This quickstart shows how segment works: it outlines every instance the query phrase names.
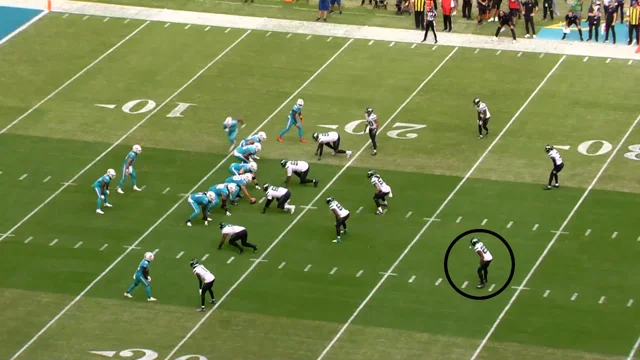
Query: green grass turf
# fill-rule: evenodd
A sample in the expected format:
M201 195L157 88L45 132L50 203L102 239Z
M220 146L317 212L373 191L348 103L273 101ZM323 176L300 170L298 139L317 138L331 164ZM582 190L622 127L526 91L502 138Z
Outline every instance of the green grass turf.
M0 244L0 318L7 319L0 331L0 356L9 358L142 235L142 242L116 265L22 355L24 359L89 359L93 350L154 349L163 359L199 321L196 281L187 266L189 258L210 255L204 262L217 276L215 291L220 299L262 253L237 255L230 246L215 250L220 235L216 227L182 225L190 210L184 201L149 233L151 227L223 159L229 146L220 124L227 115L244 116L250 125L239 133L242 138L266 119L267 140L258 172L259 180L279 184L285 176L277 161L282 157L309 161L320 188L291 185L293 205L309 204L346 163L344 157L327 155L319 163L313 156L313 144L300 144L292 131L282 145L274 140L293 101L277 108L348 42L344 40L252 32L179 94ZM315 359L404 250L449 195L561 57L484 51L457 50L417 95L379 132L380 154L372 158L366 149L290 230L177 353L241 359ZM576 148L586 140L606 140L615 146L638 115L635 106L619 96L619 83L640 79L636 70L622 62L566 58L410 251L327 355L327 359L464 359L470 356L516 290L510 288L493 300L478 302L462 298L443 281L443 256L454 236L469 228L486 227L505 235L517 258L513 286L519 285L610 155L584 156ZM632 219L639 191L632 177L634 161L623 156L628 146L640 141L635 131L626 143L536 272L481 354L482 359L616 359L627 355L639 333L637 304L626 306L635 296L639 229ZM149 114L125 114L120 108L131 99L150 99L159 105L243 34L241 30L169 27L152 23L0 137L0 150L11 155L0 158L0 198L5 199L0 225L3 232L17 223ZM362 117L365 106L373 106L384 123L453 50L449 47L428 48L353 41L293 99L304 98L306 136L326 125L338 125L344 147L356 151L365 145L367 136L348 134L343 126ZM3 90L3 102L17 104L13 113L0 115L1 124L8 124L140 25L47 16L0 51L11 49L14 57L0 60L0 69L16 86ZM74 36L103 35L100 43L89 43L73 57L64 72L44 72L39 64L22 61L14 54L32 54L39 34L51 34L50 44L72 40L52 35L64 21L82 21ZM117 168L133 142L145 147L136 167L144 192L118 195L112 186L112 207L101 217L94 214L95 198L89 185L110 167ZM263 253L297 217L271 209L265 216L243 199L229 218L216 208L212 217L246 226ZM145 303L143 289L136 289L133 301L121 297L144 251L159 250L151 269L156 304ZM475 289L475 257L463 240L453 249L450 261L453 281L475 295L489 291ZM371 187L365 176L367 168L376 168L395 191L387 214L375 218ZM550 166L542 149L546 143L572 146L562 153L568 165L561 174L562 189L542 192ZM321 199L332 195L353 213L342 245L333 244L332 218ZM475 116L470 100L478 95L490 105L492 136L476 141ZM496 258L490 269L490 282L499 284L509 273L506 251L495 240L484 239ZM396 139L388 135L397 123L424 125L412 139ZM586 73L600 90L596 100L577 90L575 80ZM202 183L202 189L226 179L229 160ZM177 102L192 103L180 119L166 117ZM499 62L500 74L484 72L487 61ZM304 62L285 54L305 52ZM95 108L96 103L117 105L116 109ZM397 71L400 61L414 71ZM32 77L47 77L46 82L30 83Z
M129 0L89 0L92 1L113 4L152 7L156 8L218 13L225 14L306 21L314 21L317 16L318 2L313 0L309 3L304 1L292 4L274 0L258 0L253 4L246 4L238 0L229 1L207 0L194 1L184 0L171 1L167 0L152 0L142 3ZM370 5L360 6L360 1L347 0L343 2L344 15L338 15L336 7L336 13L329 15L329 23L361 25L394 28L415 29L414 15L405 14L401 16L395 15L395 2L390 0L388 10L374 9ZM473 17L471 21L462 18L461 3L460 10L457 15L452 17L452 25L456 33L466 33L493 36L496 28L493 23L484 22L481 26L477 26L477 6L474 2L472 12ZM562 23L568 7L562 0L558 4L562 17L556 17L554 21L548 20L542 21L542 7L535 19L537 29ZM516 30L522 37L525 33L524 20L518 20L516 24ZM442 28L441 16L437 19L438 31ZM503 2L502 10L506 10L506 2Z

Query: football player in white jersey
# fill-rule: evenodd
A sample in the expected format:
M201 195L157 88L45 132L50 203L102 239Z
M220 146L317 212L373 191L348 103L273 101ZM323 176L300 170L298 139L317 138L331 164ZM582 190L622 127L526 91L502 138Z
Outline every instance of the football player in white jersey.
M281 159L280 163L282 167L286 169L287 173L287 176L285 180L285 187L288 187L289 182L293 173L300 179L300 184L314 183L314 188L318 186L318 179L308 179L307 177L310 169L310 165L304 161L291 161L287 159Z
M214 294L212 290L215 280L215 276L206 268L202 265L198 263L198 260L194 258L190 262L190 266L194 275L198 278L199 282L199 292L201 300L201 308L196 311L201 312L205 312L205 297L207 292L210 294L211 298L210 304L216 304Z
M376 141L377 131L379 127L379 123L376 115L373 111L373 107L368 107L365 111L365 115L366 129L368 128L370 139L372 143L372 155L377 155L377 143Z
M486 247L479 239L474 237L470 242L470 248L473 248L475 252L480 256L480 262L477 271L480 281L477 287L479 289L484 287L487 282L488 268L490 264L493 259L492 255Z
M241 255L244 251L243 247L247 247L252 248L255 252L258 250L256 246L252 244L247 241L248 237L248 232L244 227L221 222L219 225L222 234L222 238L217 249L221 251L223 243L228 239L230 244L239 250ZM240 241L242 245L242 248L236 243Z
M478 128L479 135L478 139L482 139L483 137L488 136L489 132L488 125L491 115L487 106L487 105L478 98L473 99L473 103L477 112ZM482 135L482 129L486 130L485 131L485 136Z
M563 159L559 152L551 145L545 145L545 151L547 152L548 156L553 162L553 168L549 176L548 185L543 189L548 190L552 190L552 181L555 180L555 184L553 186L557 188L559 187L558 174L564 167Z
M350 216L350 212L346 209L338 202L332 197L327 197L326 202L333 213L335 217L336 221L335 228L336 226L336 234L337 238L332 242L337 243L341 243L341 233L346 234L347 232L347 226L346 222ZM345 230L340 231L342 227Z
M287 188L281 187L272 186L267 183L263 185L263 189L266 193L266 201L262 213L265 214L267 209L273 201L273 200L277 200L277 208L287 211L291 212L292 215L295 211L295 206L288 204L291 194Z
M370 180L371 184L376 187L376 191L374 195L373 199L377 208L376 215L383 215L382 206L386 207L388 204L386 200L386 196L393 197L391 188L384 181L374 170L368 170L367 176Z
M320 161L323 153L323 149L325 145L331 149L334 156L336 153L341 154L346 154L347 158L351 157L352 151L348 150L340 150L340 136L336 131L332 131L327 133L313 133L312 137L318 144L317 149L315 155L317 155Z

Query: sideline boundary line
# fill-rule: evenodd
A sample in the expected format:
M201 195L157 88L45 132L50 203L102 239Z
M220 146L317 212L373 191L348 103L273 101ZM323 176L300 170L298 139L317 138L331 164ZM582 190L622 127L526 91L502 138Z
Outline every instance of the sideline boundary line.
M146 231L99 275L78 295L66 306L9 360L15 360L49 328L60 318L92 288L99 281L125 257L135 247L180 205L194 191L200 186L232 156L232 151L203 178L167 212ZM349 45L355 40L351 39L335 54L326 62L299 88L272 113L266 120L262 122L254 132L258 131L269 121L283 108L324 69ZM161 108L180 92L196 79L250 33L252 30L248 30L222 53L211 62L197 74L186 84L148 115L143 121L152 116L155 112ZM136 128L143 124L139 123ZM106 155L105 151L101 156ZM62 191L64 187L57 191ZM259 263L257 260L254 265ZM115 146L114 144L110 149ZM134 128L130 132L136 129Z
M68 182L73 182L101 159L127 137L143 124L165 105L203 74L207 70L226 54L230 51L252 31L248 30L214 59L210 62L186 83L152 111L142 120L120 138L117 142L112 145L70 180ZM9 360L15 360L50 327L62 316L104 276L111 269L142 240L143 237L151 231L149 230L137 241L130 247L113 263L76 297L59 313L51 320L17 352ZM25 222L68 186L69 185L65 184L21 221L8 232L9 234ZM0 239L0 241L6 237L3 235ZM154 227L158 224L157 222Z
M82 70L55 90L25 113L1 130L0 129L0 134L2 134L15 125L30 114L55 95L86 72L112 52L114 51L123 44L145 27L151 21L147 21L139 27L126 37ZM0 237L0 242L2 239Z
M566 57L566 55L558 60L554 67L550 70L542 81L512 118L505 126L496 138L489 146L456 187L436 211L424 227L420 231L403 252L387 271L381 279L371 291L365 299L358 307L352 315L326 347L317 359L322 360L369 301L399 264L428 228L434 221L449 202L467 180L488 154L491 150L515 121L551 76L563 62Z
M566 227L595 185L613 159L636 126L640 120L640 115L639 115L625 134L620 141L605 163L596 175L594 179L573 208L566 219L540 256L527 275L521 284L521 287L524 287L532 276L535 271L539 266L544 258L548 253L560 235L561 231ZM475 360L484 347L495 330L507 312L511 307L522 290L518 289L514 294L506 306L500 314L470 359ZM638 345L636 342L636 349Z
M21 32L25 30L30 26L49 13L50 12L45 10L33 18L4 37L4 38L0 39L0 46L1 46L9 40L20 33Z
M637 341L635 343L628 357L627 356L627 360L633 360L634 357L636 352L640 346L640 336Z
M316 196L300 213L278 237L261 255L258 260L253 263L245 273L237 280L214 306L193 328L168 355L164 360L169 360L199 328L217 308L229 295L253 270L260 262L282 239L289 231L302 217L309 209L346 170L358 157L358 156L368 148L371 140L368 140L362 147L341 169L334 177ZM460 48L456 47L449 54L430 74L403 103L387 120L380 128L380 131L388 125L431 79Z

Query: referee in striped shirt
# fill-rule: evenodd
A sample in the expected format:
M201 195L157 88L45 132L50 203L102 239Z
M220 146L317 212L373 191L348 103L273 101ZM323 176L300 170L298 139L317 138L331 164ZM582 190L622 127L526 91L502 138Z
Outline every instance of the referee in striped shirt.
M633 1L628 11L629 19L627 23L629 30L628 45L632 45L634 38L633 33L635 29L635 41L637 45L640 45L640 34L639 36L640 29L640 7L637 1Z
M433 43L437 44L438 43L437 38L437 36L435 28L435 23L437 15L436 11L431 6L427 8L425 23L425 34L423 39L422 42L425 42L427 38L430 29L431 30L432 30L434 36L435 42Z

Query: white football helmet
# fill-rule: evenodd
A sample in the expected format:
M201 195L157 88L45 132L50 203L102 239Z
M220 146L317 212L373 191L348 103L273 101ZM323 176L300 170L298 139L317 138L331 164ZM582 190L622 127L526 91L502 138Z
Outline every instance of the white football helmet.
M255 143L254 146L256 150L256 153L261 151L261 144L259 143Z
M206 195L209 201L213 203L214 201L215 203L216 197L216 196L214 192L210 191L206 193Z
M227 117L224 122L225 127L226 126L230 126L232 122L233 118L232 120L232 117Z
M257 171L258 167L257 163L256 163L252 161L252 162L249 163L249 168L251 172L255 173Z
M144 255L144 259L150 262L152 262L153 261L155 256L154 255L152 252L146 252Z
M229 183L228 185L227 183L227 188L230 193L235 193L237 190L237 185L234 183Z
M250 183L254 181L254 175L251 173L247 173L249 174L245 174L241 175L247 183Z
M134 145L132 151L137 154L141 154L142 150L141 146L139 145Z
M298 107L301 108L304 106L304 102L303 99L298 99L297 104Z
M266 133L261 131L261 132L258 133L258 136L261 141L265 141L267 138Z
M114 179L116 177L116 173L114 169L108 169L107 171L107 175L112 179Z

